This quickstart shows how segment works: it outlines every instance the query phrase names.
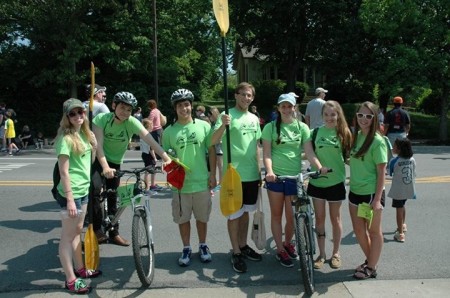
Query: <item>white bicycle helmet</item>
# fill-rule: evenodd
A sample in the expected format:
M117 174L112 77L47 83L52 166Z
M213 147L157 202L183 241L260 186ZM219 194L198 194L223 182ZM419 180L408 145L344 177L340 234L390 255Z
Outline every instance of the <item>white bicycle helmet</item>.
M179 101L185 100L189 100L192 104L193 99L194 101L194 96L192 92L190 90L186 89L179 89L175 91L174 91L171 96L171 101L172 105L176 104Z
M138 102L133 94L129 92L120 92L116 94L115 95L113 101L116 103L122 102L123 103L130 105L134 108L136 107Z

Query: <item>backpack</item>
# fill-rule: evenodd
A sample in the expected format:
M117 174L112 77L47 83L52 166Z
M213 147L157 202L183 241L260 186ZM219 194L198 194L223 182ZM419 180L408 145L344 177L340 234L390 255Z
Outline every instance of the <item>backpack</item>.
M53 186L51 190L52 195L55 200L57 200L57 192L58 194L57 186L59 183L61 179L59 170L58 161L55 164L53 171Z

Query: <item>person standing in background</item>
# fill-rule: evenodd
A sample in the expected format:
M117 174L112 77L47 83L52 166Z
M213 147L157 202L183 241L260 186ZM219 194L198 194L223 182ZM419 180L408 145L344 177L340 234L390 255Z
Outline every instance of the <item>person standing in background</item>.
M408 136L411 126L410 121L410 117L407 111L402 108L403 102L403 98L399 96L393 97L394 108L388 112L384 121L384 134L388 137L391 144L394 144L397 138L404 139Z
M93 106L92 117L94 117L100 113L109 113L110 111L108 107L107 107L105 103L106 99L106 87L95 84L94 87L94 97ZM91 86L89 83L86 87L86 95L88 100L82 103L87 110L89 110L89 101L91 94Z
M163 131L163 125L165 124L161 123L161 119L165 117L158 108L155 99L150 99L147 103L150 110L149 116L147 118L152 124L152 129L151 134L154 140L159 144L161 144L161 138ZM160 191L164 188L155 183L155 179L156 175L154 174L150 174L150 191ZM153 151L150 155L150 158L158 157ZM156 160L154 162L156 165Z
M309 102L308 102L305 114L305 119L306 123L310 128L311 129L322 126L324 124L322 116L322 109L325 102L324 97L325 99L326 94L328 91L321 87L320 87L315 90L315 93L317 97Z

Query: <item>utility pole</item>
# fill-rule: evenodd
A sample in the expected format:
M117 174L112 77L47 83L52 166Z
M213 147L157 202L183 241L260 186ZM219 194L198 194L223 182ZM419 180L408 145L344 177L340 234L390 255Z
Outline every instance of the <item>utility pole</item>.
M153 52L154 68L154 80L155 96L155 100L159 106L158 82L158 55L157 34L157 21L156 4L156 0L153 0L153 12L154 16L153 21L154 19L154 24L153 28L154 32L153 40L154 46Z

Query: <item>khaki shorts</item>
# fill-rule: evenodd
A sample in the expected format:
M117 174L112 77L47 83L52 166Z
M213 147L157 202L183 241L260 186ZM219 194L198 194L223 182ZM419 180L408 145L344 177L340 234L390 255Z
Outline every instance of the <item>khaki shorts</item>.
M211 194L209 190L187 194L181 194L177 192L173 192L172 209L173 221L178 224L182 224L190 221L192 214L193 213L196 220L205 223L209 222L209 219L212 207Z

